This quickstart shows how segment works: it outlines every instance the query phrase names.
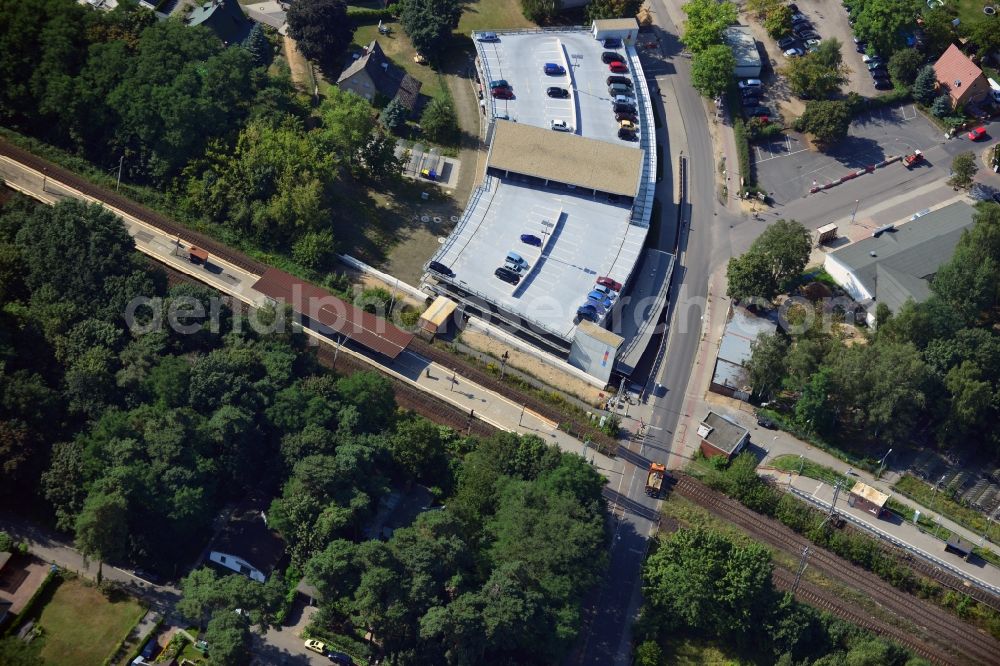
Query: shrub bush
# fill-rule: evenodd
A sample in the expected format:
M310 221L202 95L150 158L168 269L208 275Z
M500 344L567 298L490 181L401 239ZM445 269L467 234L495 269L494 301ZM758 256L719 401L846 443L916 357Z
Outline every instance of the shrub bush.
M381 9L354 7L347 8L347 16L355 26L375 24L382 20L392 20L394 16L390 8Z

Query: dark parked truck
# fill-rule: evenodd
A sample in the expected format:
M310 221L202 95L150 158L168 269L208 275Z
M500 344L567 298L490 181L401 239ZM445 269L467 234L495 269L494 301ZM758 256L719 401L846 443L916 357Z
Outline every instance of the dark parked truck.
M659 497L666 473L665 465L655 462L650 464L645 487L646 494L651 497Z

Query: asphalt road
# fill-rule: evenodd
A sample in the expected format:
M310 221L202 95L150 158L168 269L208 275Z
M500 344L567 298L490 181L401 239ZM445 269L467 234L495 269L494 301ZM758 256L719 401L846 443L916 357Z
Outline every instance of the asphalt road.
M669 17L662 0L653 0L656 32L665 61L650 71L666 73L655 77L661 90L675 96L682 117L666 117L666 123L682 123L686 140L688 198L683 207L681 229L670 229L664 220L659 249L674 252L674 238L678 238L678 259L669 300L667 353L656 380L666 388L666 394L649 402L653 407L648 436L623 445L618 456L628 462L617 489L609 485L609 503L616 517L609 572L601 587L597 607L584 634L582 654L575 652L570 664L631 664L631 629L641 598L640 572L648 544L648 537L657 521L659 500L645 496L645 476L650 460L666 461L673 435L683 403L701 333L701 322L708 291L709 277L714 267L730 257L729 228L741 222L716 205L714 152L704 102L690 85L690 60L682 55L677 28ZM662 201L671 201L677 172L670 150L664 145L664 175L657 192Z

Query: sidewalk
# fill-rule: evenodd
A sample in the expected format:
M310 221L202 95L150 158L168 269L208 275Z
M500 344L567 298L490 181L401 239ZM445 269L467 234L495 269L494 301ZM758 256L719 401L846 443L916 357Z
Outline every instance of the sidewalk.
M977 558L973 561L968 561L956 555L944 552L944 543L940 540L893 514L889 517L880 519L863 510L848 505L849 493L842 488L837 500L836 507L838 513L845 514L864 524L896 538L932 560L939 560L949 567L956 569L966 576L996 589L1000 588L1000 570L988 563ZM791 473L772 469L760 471L760 475L774 479L780 487L791 487L813 498L825 507L829 507L833 497L833 488L824 482Z

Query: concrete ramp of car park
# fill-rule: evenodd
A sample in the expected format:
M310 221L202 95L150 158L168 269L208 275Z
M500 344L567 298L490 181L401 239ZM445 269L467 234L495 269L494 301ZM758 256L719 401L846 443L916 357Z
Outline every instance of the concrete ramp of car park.
M638 366L656 330L666 305L676 256L659 250L648 249L643 252L639 265L633 273L629 290L612 311L611 330L625 338L615 365L616 371L630 376Z
M515 298L520 297L523 292L531 281L545 260L551 246L557 236L565 215L561 208L556 216L555 222L550 222L546 220L542 220L541 225L549 225L542 231L544 240L542 245L531 263L527 273L522 278L519 284L514 290L512 294ZM522 256L526 253L522 250L518 251Z

